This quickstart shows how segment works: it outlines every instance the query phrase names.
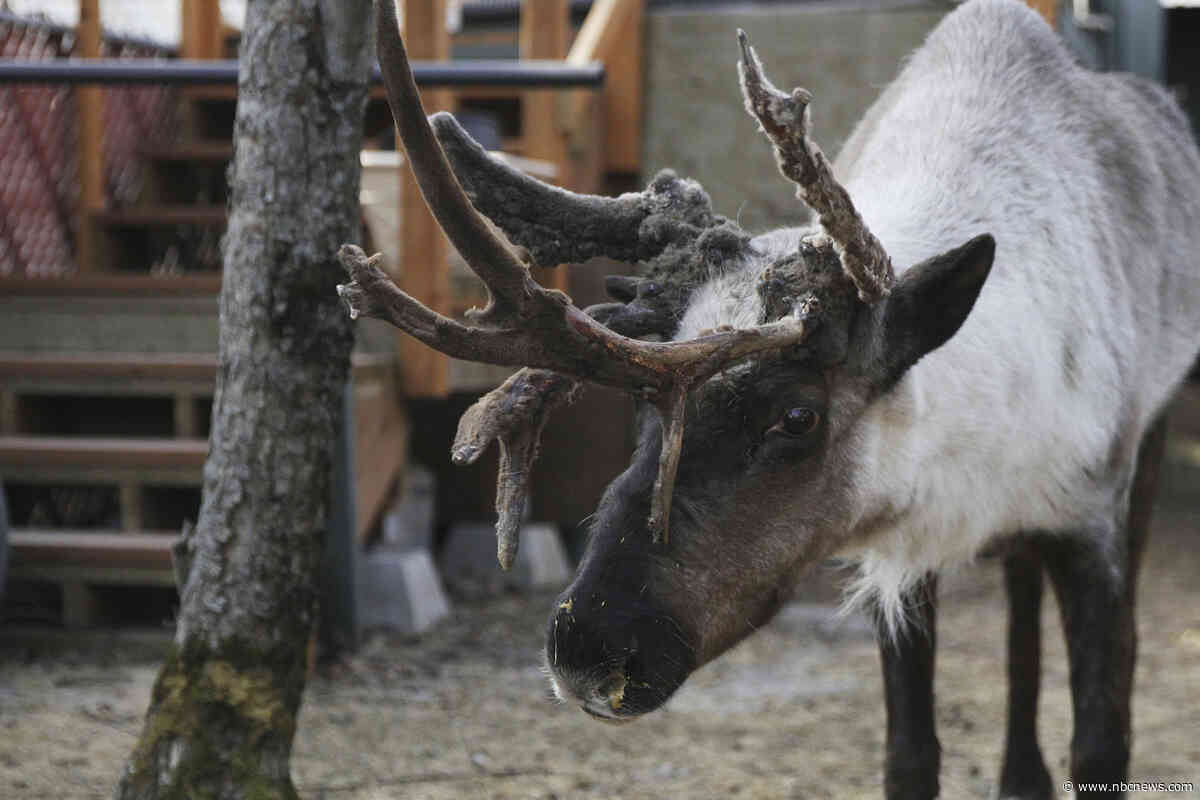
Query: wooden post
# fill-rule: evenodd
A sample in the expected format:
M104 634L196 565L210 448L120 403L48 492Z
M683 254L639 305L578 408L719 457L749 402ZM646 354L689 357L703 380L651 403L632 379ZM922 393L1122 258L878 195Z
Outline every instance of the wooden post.
M596 0L567 55L567 63L578 67L594 61L602 61L605 66L605 86L601 95L602 117L606 124L602 157L604 170L636 174L640 169L642 110L642 39L644 0ZM591 118L584 110L591 101L587 93L575 90L565 122L571 154L592 148Z
M0 435L12 435L17 433L19 429L19 400L16 392L9 390L2 390L0 394Z
M77 254L79 272L103 270L104 250L103 233L93 221L93 213L102 210L106 203L105 198L102 141L103 115L103 90L95 85L77 88L78 112L78 164L80 187ZM85 58L99 58L101 54L101 32L99 0L80 0L76 50L76 55Z
M122 530L126 532L140 532L144 527L144 516L143 495L141 483L127 482L119 485L119 500L121 523Z
M174 433L175 438L196 438L198 434L197 415L194 395L187 392L176 392L173 399Z
M450 306L448 244L436 221L425 205L416 181L406 163L401 166L400 239L401 288L433 310L445 314ZM446 0L401 0L401 9L406 47L410 60L447 60L450 54L450 40L446 25ZM449 393L449 359L406 334L400 334L401 365L405 395L412 397L443 397ZM426 112L447 109L452 100L445 91L422 92Z
M182 0L182 23L180 53L183 59L220 59L223 54L223 48L219 0Z
M621 22L623 29L620 46L614 48L605 55L606 83L603 92L603 114L605 122L604 165L608 171L639 174L641 167L643 96L643 43L644 0L625 0L626 11Z
M523 155L553 163L556 168L556 181L563 185L570 165L564 126L558 110L558 94L545 90L524 91L521 96ZM521 59L563 60L567 54L569 35L569 6L567 0L522 0L520 16L519 47ZM543 285L564 291L568 290L568 270L564 265L554 268L535 271L534 278Z
M1057 30L1057 24L1058 8L1060 0L1026 0L1027 4L1043 16L1049 25Z

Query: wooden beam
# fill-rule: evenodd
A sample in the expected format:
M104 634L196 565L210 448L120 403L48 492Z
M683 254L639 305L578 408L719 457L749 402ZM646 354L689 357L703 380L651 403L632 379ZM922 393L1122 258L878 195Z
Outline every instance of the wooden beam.
M171 547L179 539L178 534L166 532L119 532L108 530L62 530L14 529L8 533L14 568L42 565L70 565L167 570L171 569Z
M643 104L643 40L644 0L627 0L629 10L623 18L622 44L609 52L604 59L606 74L602 111L605 121L605 132L603 162L608 171L639 174L641 167Z
M182 23L180 53L184 59L220 59L223 55L222 31L219 0L182 0Z
M601 112L606 124L603 158L606 171L635 172L640 170L643 80L642 35L645 0L596 0L567 55L567 64L578 66L597 61L603 62L606 70ZM588 92L575 91L567 121L572 151L587 149L592 144L582 140L591 136L584 107L587 103Z
M565 128L559 115L559 97L556 93L541 90L523 92L521 96L523 155L553 163L560 181L567 175L569 158ZM567 0L522 0L520 16L519 45L520 59L562 60L567 55L569 34L569 6ZM555 268L534 270L534 278L545 286L568 292L568 274L567 267L560 266Z
M103 122L103 90L97 86L77 88L78 126L78 142L77 146L80 189L77 250L76 254L79 272L104 270L106 258L104 234L93 219L93 213L102 209L106 204L102 146ZM99 58L101 54L101 26L98 0L79 0L79 22L77 27L75 56L85 58Z
M368 536L391 497L393 486L405 467L408 444L408 422L405 405L397 390L394 380L357 381L354 386L354 449L356 485L356 505L355 512L358 544L365 544Z
M134 482L123 482L119 487L119 502L121 525L123 531L132 532L141 530L143 526L144 514L144 498L141 484Z
M198 415L196 411L196 396L189 392L176 391L172 399L174 421L173 432L175 437L188 439L197 438L199 427Z
M1057 29L1058 8L1060 0L1026 0L1027 4L1043 16L1051 27Z
M19 399L16 393L10 389L0 390L0 435L12 435L19 432Z
M401 269L398 284L403 290L435 311L446 313L450 304L449 246L440 228L425 204L415 179L406 165L401 165L400 235L399 250ZM446 0L400 0L406 45L410 59L448 59L450 54L450 37L446 27ZM409 397L445 397L449 392L449 358L401 332L399 342L404 390ZM427 112L450 109L452 97L444 91L428 91L421 94Z

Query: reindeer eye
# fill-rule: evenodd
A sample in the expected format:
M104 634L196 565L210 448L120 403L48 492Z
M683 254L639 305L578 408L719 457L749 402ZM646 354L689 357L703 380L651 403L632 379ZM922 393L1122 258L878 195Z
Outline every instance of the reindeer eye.
M802 437L815 430L820 420L819 414L810 407L803 406L790 409L786 412L780 421L772 430L790 437Z

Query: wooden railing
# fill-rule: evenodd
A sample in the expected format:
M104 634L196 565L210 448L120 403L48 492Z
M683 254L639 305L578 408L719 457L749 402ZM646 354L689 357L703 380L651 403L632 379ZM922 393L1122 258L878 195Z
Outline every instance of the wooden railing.
M519 62L449 62L451 35L446 26L446 0L400 0L406 40L428 111L455 110L465 81L494 97L516 97L521 103L521 136L514 142L523 156L550 164L557 184L577 191L602 192L606 173L638 173L641 123L641 35L644 0L597 0L577 33L572 32L568 0L523 0L519 30ZM185 61L117 62L101 59L99 0L80 0L79 62L0 63L0 81L85 84L78 89L80 196L75 257L80 271L103 275L115 260L114 222L107 210L101 128L104 123L102 84L145 84L161 72L162 84L181 85L208 82L234 88L237 62L222 60L229 31L222 27L218 0L184 0L180 52ZM442 314L453 312L447 243L425 206L406 166L401 166L400 242L375 244L398 251L401 265L398 281L405 290ZM449 360L407 337L399 342L404 388L409 396L440 397L451 391ZM567 269L558 267L535 276L546 285L569 290ZM214 205L208 227L221 225Z

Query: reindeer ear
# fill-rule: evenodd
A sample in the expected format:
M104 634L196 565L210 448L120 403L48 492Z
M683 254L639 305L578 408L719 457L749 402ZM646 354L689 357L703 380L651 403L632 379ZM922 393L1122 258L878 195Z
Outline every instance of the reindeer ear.
M954 249L917 264L900 275L889 294L872 314L871 339L861 351L870 354L867 362L873 383L882 389L892 386L918 360L950 339L966 319L990 271L995 253L995 242L991 234L983 234Z

